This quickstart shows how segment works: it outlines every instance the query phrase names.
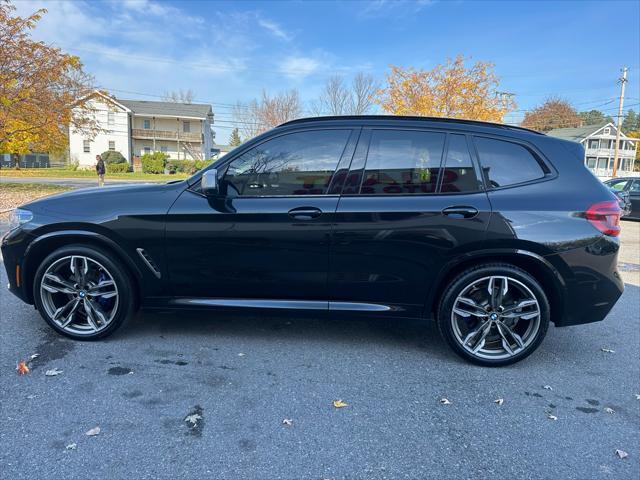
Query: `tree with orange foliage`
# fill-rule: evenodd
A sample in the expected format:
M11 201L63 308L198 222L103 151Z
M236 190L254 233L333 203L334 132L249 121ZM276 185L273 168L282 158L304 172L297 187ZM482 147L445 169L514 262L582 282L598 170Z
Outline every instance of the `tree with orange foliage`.
M0 0L0 152L11 153L26 153L30 151L50 152L63 150L67 143L67 131L68 127L85 132L89 136L98 128L91 112L81 107L71 114L72 108L91 91L92 78L82 71L82 65L78 57L64 53L59 49L31 39L29 31L34 29L46 10L42 8L26 18L15 15L15 7L6 0Z
M557 97L549 97L543 104L526 113L522 122L521 126L543 132L546 132L556 128L577 127L582 124L582 119L576 110L572 107L568 101Z
M397 115L410 115L457 118L500 122L505 114L516 107L511 97L500 97L498 93L499 81L493 70L495 64L479 61L469 68L465 67L465 58L460 54L454 59L448 59L446 63L427 71L391 66L391 71L386 75L387 86L380 91L378 102L385 111Z

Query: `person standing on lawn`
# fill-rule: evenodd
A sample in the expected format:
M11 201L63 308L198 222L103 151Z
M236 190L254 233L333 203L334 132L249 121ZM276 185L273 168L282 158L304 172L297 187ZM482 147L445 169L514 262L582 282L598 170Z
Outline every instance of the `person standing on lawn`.
M96 161L97 159L96 168L96 172L98 176L98 186L100 187L104 186L105 164L100 155L96 155Z

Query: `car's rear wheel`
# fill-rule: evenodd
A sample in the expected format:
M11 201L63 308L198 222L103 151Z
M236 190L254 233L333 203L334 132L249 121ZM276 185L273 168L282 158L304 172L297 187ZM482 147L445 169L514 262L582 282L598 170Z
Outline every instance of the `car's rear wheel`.
M506 264L489 264L475 267L461 273L453 280L442 296L437 319L439 329L443 337L460 356L475 363L488 366L500 366L510 364L523 359L532 353L542 342L549 325L549 304L543 288L537 280L526 272L514 266Z
M127 271L117 261L110 259L104 251L91 246L73 245L60 248L45 258L37 270L34 280L34 299L37 309L48 324L58 332L72 338L82 340L95 340L109 336L134 314L134 299L132 283Z

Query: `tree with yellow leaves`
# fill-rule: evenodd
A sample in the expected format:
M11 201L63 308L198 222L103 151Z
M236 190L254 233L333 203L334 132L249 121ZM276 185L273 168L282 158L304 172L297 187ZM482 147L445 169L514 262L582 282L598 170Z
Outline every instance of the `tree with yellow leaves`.
M465 65L465 59L461 54L454 59L448 59L445 64L439 65L430 70L417 70L413 68L403 68L392 65L386 77L387 86L380 91L378 102L386 112L397 115L409 115L456 118L500 122L505 114L515 108L515 102L508 96L498 94L499 79L493 71L494 63L478 61L468 69Z
M67 132L69 127L83 132L89 136L98 129L97 124L91 112L81 106L71 115L72 110L91 90L92 79L83 70L79 58L31 38L30 34L46 10L41 9L26 17L15 16L15 7L6 0L0 0L0 153L26 153L30 151L50 152L63 150L67 143Z

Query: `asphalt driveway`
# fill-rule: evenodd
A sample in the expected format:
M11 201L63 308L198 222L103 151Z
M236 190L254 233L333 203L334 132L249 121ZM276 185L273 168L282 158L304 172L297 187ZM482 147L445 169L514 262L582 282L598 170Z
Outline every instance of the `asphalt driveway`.
M309 318L233 317L226 315L142 314L106 342L77 343L53 334L34 310L0 289L0 479L115 478L369 478L580 478L637 479L640 475L640 358L640 271L638 266L640 223L624 223L623 274L627 284L625 293L604 323L550 330L539 351L521 363L498 370L468 365L449 352L432 325L419 322L392 323L369 320L340 321ZM38 353L27 376L16 375L16 363ZM55 368L63 371L58 376L45 376L45 372ZM100 433L92 437L84 434L98 425ZM335 409L333 400L343 400L348 406ZM616 449L629 453L626 459L616 457ZM7 281L3 265L1 285Z

